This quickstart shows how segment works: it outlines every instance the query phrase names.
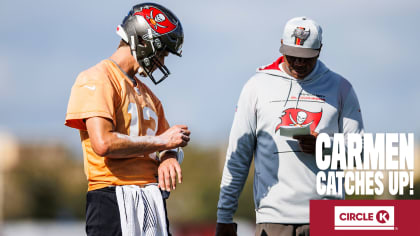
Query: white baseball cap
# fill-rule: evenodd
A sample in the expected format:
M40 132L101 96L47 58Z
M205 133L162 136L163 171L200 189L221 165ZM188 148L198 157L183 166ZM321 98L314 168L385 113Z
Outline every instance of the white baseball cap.
M306 17L298 17L290 19L286 24L283 33L283 42L280 48L280 52L285 55L304 58L310 58L318 56L322 45L322 28L314 21Z

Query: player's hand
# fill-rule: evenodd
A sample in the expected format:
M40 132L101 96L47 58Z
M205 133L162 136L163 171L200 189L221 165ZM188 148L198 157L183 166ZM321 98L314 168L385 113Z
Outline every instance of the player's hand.
M316 140L318 133L312 131L310 135L294 135L293 138L297 140L299 144L301 151L302 151L309 154L315 154Z
M158 169L158 181L159 179L158 187L162 190L170 192L172 188L174 191L176 187L176 178L178 175L178 183L182 183L182 171L180 166L175 156L169 155L165 155L162 159Z
M227 223L229 224L221 223L217 223L216 228L216 236L237 236L237 224L235 223Z
M190 133L191 133L186 125L176 125L171 127L162 134L158 136L166 143L166 148L164 149L171 149L179 147L185 147L188 143L190 140Z

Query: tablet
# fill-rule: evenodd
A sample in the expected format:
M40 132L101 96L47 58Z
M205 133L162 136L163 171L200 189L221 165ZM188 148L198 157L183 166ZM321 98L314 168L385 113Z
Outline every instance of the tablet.
M310 135L311 133L310 129L310 125L305 125L307 126L280 126L280 135L288 137L292 137L295 135Z

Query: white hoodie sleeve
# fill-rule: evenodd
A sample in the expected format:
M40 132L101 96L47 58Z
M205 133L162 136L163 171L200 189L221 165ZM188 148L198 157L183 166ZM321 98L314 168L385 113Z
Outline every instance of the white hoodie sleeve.
M352 86L346 80L344 84L348 84L346 89L341 94L343 95L342 100L342 105L339 120L339 132L344 134L344 138L345 144L346 154L348 154L348 134L362 134L362 146L365 139L363 139L364 129L362 118L361 111L358 99L356 94ZM361 155L363 160L363 152ZM333 143L334 139L331 140Z
M364 129L360 106L357 96L352 86L348 81L343 79L339 92L339 98L340 104L338 126L338 133L343 133L344 135L345 148L347 153L348 134L354 133L363 135ZM332 148L324 148L324 154L332 155ZM334 135L330 135L330 144L334 143Z
M363 124L360 106L355 92L352 86L351 86L346 94L347 96L343 98L343 103L339 123L340 132L344 133L345 137L350 133L363 133Z
M233 223L233 215L237 209L239 197L249 172L249 168L253 157L256 140L256 101L257 103L255 87L252 86L252 79L245 84L242 90L237 106L237 108L230 134L229 143L221 183L221 187L218 205L217 218L217 222L222 223Z

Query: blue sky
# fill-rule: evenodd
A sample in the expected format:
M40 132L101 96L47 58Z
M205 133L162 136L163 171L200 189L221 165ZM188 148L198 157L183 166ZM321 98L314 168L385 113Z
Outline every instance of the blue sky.
M237 100L242 86L254 74L256 67L270 63L280 56L278 50L284 25L288 19L297 16L306 16L316 20L323 28L323 48L320 58L333 70L343 75L353 84L361 104L366 132L414 132L417 140L420 129L420 111L418 107L420 82L417 70L420 66L418 59L420 52L418 23L420 19L420 2L414 0L392 1L364 1L360 0L346 1L323 0L319 1L218 1L168 1L156 1L168 7L179 17L184 27L185 37L182 58L170 57L166 62L172 73L167 80L158 86L146 81L162 101L170 124L188 124L191 130L194 143L205 145L223 144L227 140ZM78 132L63 125L70 89L79 72L110 56L117 47L119 39L114 31L132 5L139 1L79 1L26 0L22 1L1 1L0 9L0 129L14 134L24 140L31 141L56 140L72 145L79 145Z

